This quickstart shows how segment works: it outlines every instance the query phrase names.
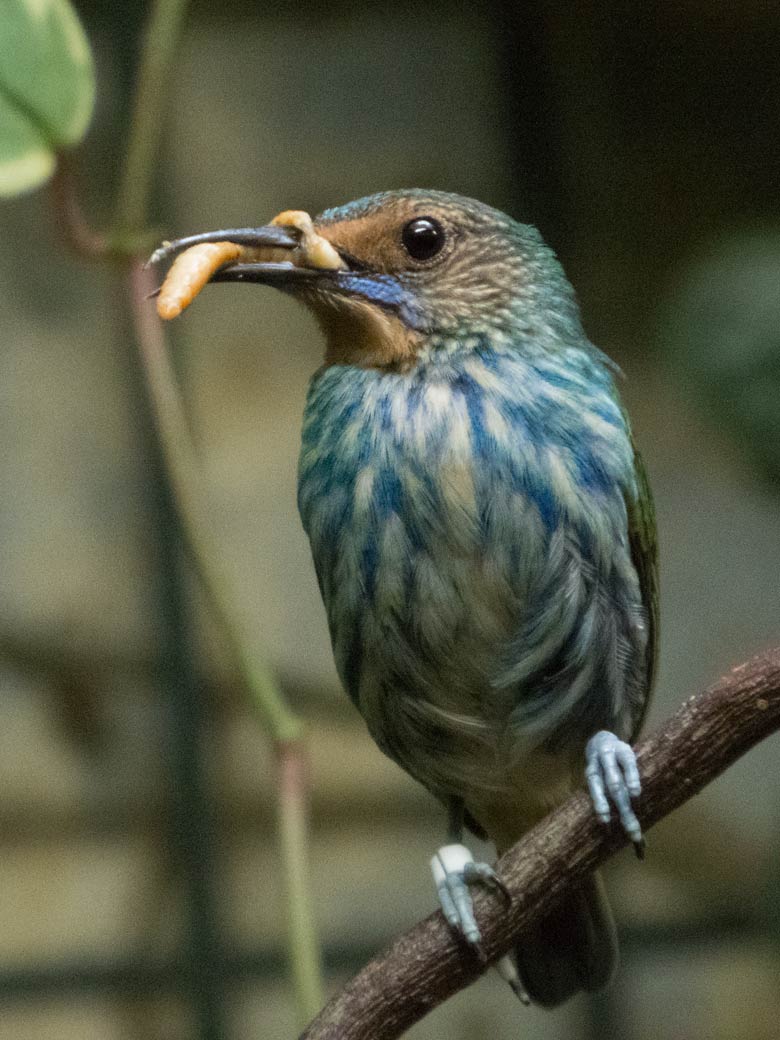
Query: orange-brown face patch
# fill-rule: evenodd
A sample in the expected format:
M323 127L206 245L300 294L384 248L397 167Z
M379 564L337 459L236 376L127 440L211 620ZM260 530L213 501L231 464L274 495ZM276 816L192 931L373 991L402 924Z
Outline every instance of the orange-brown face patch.
M406 327L399 318L364 300L345 296L338 300L309 301L326 337L326 364L353 364L370 367L405 369L413 365L422 342L420 334ZM435 205L425 205L411 198L402 199L364 216L333 223L315 224L315 231L334 246L339 253L357 266L378 274L396 274L417 269L421 266L411 259L402 243L402 232L407 223L417 217L430 215L446 225L446 220Z
M331 224L315 225L316 231L342 253L354 258L360 265L379 273L395 273L416 267L404 248L401 239L402 230L409 221L420 216L435 217L446 223L433 206L426 207L412 199L402 199L373 213L353 219Z

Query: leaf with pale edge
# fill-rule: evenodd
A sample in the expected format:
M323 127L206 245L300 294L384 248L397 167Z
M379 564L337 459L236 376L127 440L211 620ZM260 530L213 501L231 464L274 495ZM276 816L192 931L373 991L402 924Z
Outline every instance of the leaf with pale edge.
M88 41L69 0L0 0L0 196L11 196L38 186L50 176L56 161L56 152L79 142L85 133L94 107L95 87L93 63Z

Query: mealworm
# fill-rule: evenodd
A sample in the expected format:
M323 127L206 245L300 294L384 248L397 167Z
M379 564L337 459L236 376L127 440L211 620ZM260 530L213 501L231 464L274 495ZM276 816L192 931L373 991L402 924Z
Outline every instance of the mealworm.
M163 320L170 320L178 316L193 300L220 268L237 260L248 262L271 262L288 261L292 264L322 270L343 269L346 265L331 243L315 231L311 217L303 211L285 211L273 219L272 226L296 229L300 234L300 241L293 248L274 244L244 245L230 241L198 243L179 253L168 272L157 298L157 313ZM149 263L154 263L165 257L166 251L177 244L167 243L152 255ZM262 242L263 228L256 230L256 241Z
M245 253L245 247L233 242L225 241L214 243L203 243L190 247L176 257L163 282L157 301L157 313L163 320L170 320L178 316L191 303L201 290L222 266L236 260Z

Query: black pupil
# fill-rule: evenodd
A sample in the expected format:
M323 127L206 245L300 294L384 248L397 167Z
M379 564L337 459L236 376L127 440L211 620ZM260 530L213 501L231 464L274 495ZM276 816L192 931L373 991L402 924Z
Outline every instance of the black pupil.
M440 224L432 218L424 217L412 220L403 228L402 241L405 248L412 258L419 261L428 260L437 254L444 245L444 231Z

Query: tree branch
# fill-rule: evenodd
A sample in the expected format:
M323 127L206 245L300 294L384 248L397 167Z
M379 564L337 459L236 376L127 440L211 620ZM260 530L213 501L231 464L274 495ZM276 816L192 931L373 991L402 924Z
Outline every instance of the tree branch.
M439 911L420 922L367 965L323 1010L302 1035L300 1040L392 1040L457 991L474 981L491 963L515 945L520 935L548 912L575 881L589 873L628 842L616 825L606 831L597 821L585 792L576 794L529 833L500 860L497 869L514 898L508 910L501 899L475 890L475 907L483 937L484 963L464 948L450 932ZM693 796L757 743L780 727L780 648L757 657L737 667L708 690L689 699L680 710L637 748L643 791L637 805L637 815L645 830Z

